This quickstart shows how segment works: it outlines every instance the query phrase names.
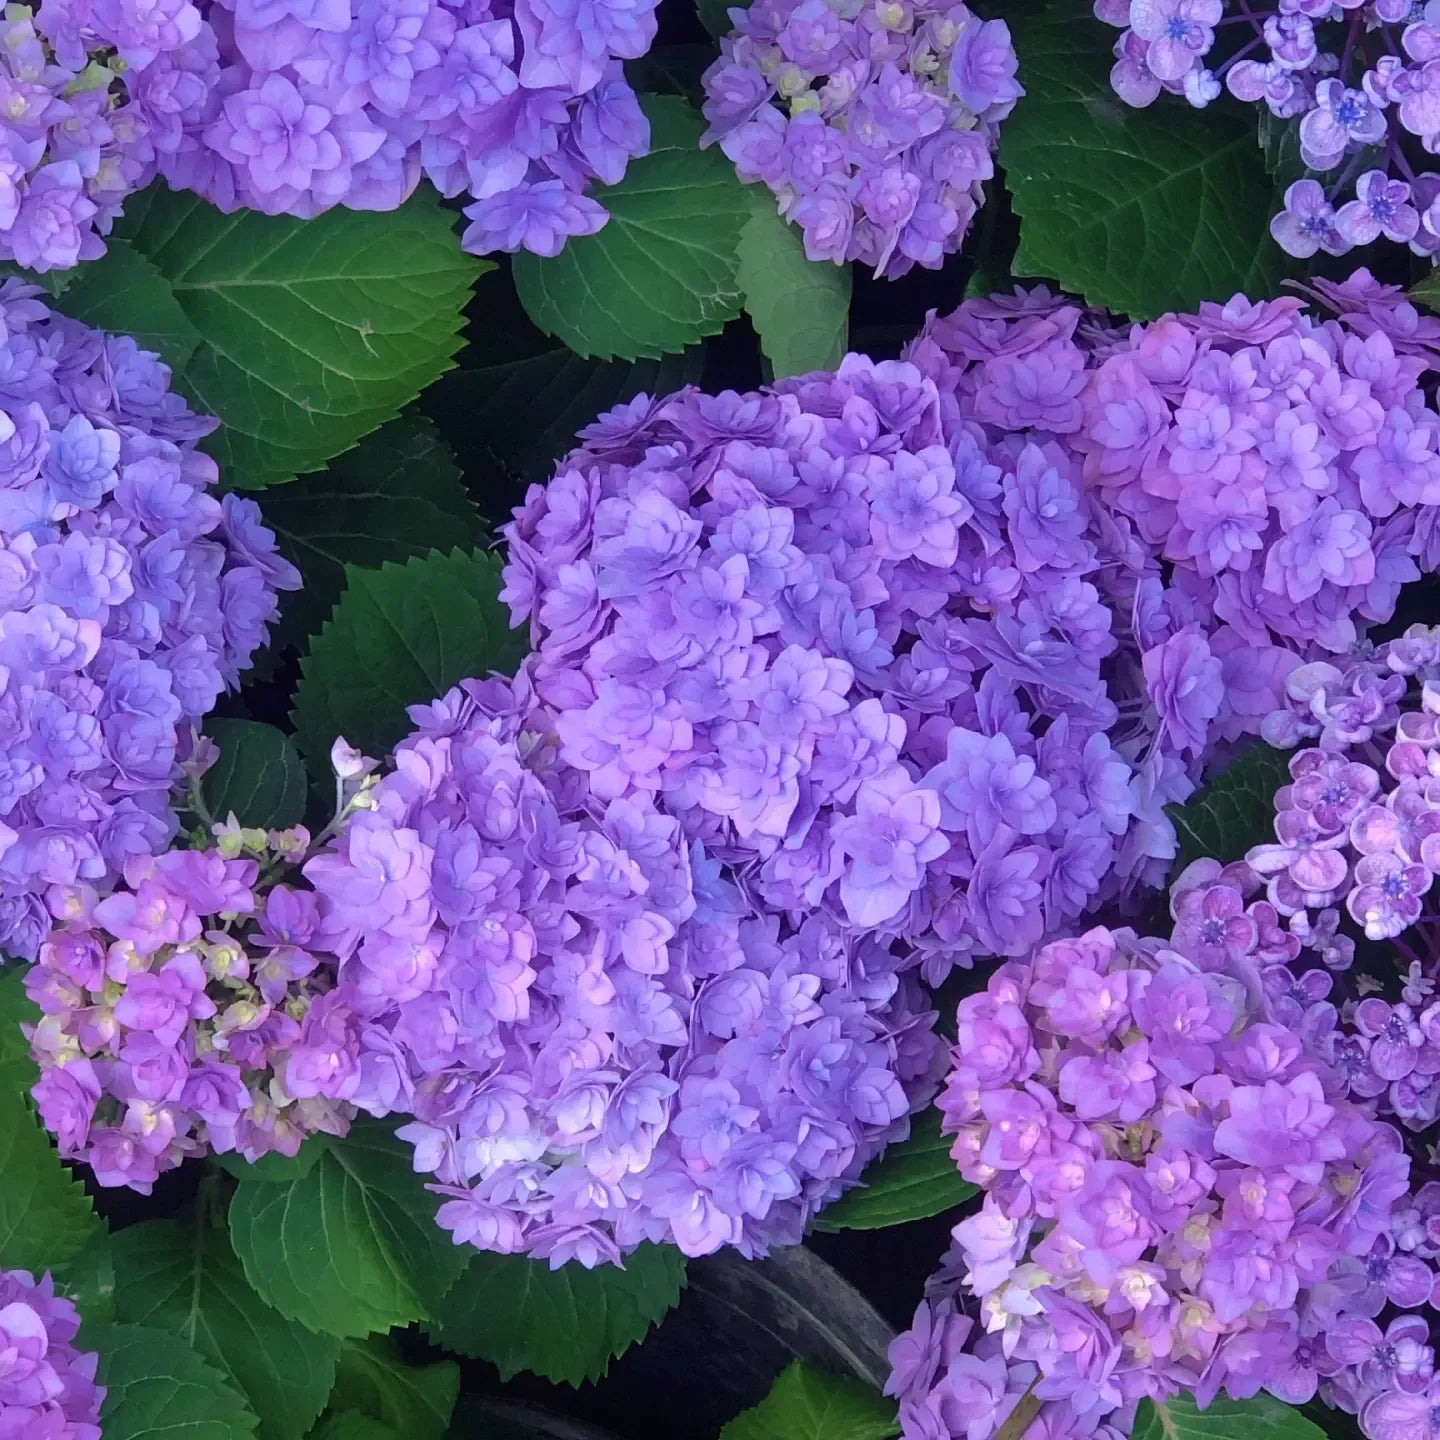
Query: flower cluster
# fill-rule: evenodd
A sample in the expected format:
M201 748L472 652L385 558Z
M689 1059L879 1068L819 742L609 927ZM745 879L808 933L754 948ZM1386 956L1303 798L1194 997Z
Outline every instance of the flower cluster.
M1385 237L1423 256L1440 256L1440 175L1426 163L1440 146L1440 6L1409 0L1344 0L1339 4L1289 0L1094 0L1097 17L1122 29L1111 79L1115 90L1129 105L1148 106L1165 89L1203 109L1225 90L1241 101L1264 105L1274 120L1294 132L1304 167L1327 177L1323 182L1308 175L1290 185L1270 230L1289 254L1306 258L1321 250L1337 256Z
M51 312L35 289L10 280L0 287L0 823L0 953L31 958L48 924L41 895L49 884L100 883L119 872L127 858L163 847L176 831L169 798L195 722L212 709L221 690L235 684L276 614L276 590L299 585L252 500L213 495L217 466L195 445L217 422L194 414L169 387L169 370L130 339L97 332Z
M1287 707L1266 720L1264 733L1278 746L1311 739L1319 742L1297 751L1288 764L1292 781L1276 795L1275 842L1252 849L1245 860L1266 881L1269 900L1285 915L1343 906L1356 927L1369 941L1394 941L1419 921L1440 864L1440 682L1440 644L1431 632L1418 630L1342 667L1323 661L1299 667L1286 680ZM1421 1114L1396 1111L1419 1128L1433 1123L1440 1112L1440 1056L1435 1057L1436 1082ZM1412 675L1423 674L1419 708L1400 710ZM1369 1033L1366 1004L1356 1014L1363 1033Z
M612 184L649 144L649 126L622 71L622 60L644 54L655 34L654 0L513 0L155 0L47 0L38 10L10 5L0 26L0 78L7 101L0 129L0 255L44 271L95 257L126 196L159 174L174 188L193 190L227 212L238 207L309 217L335 206L392 210L427 176L445 196L470 195L464 245L477 253L524 248L552 256L570 235L594 233L606 220L605 209L585 193L593 179Z
M981 21L962 0L844 6L822 0L758 0L743 12L732 11L737 27L704 77L709 141L718 141L744 181L765 183L778 197L780 213L801 228L811 260L862 261L892 279L917 265L938 269L947 254L958 251L982 199L982 182L990 178L999 126L1023 94L1008 28L1003 21Z
M1167 942L1099 928L1006 965L959 1007L953 1072L939 1101L961 1174L987 1191L982 1210L956 1225L948 1273L976 1298L985 1331L1001 1340L993 1354L963 1352L966 1335L944 1308L923 1307L919 1326L896 1351L902 1367L892 1379L909 1440L963 1434L986 1440L1016 1384L1013 1361L1035 1366L1034 1396L1065 1415L1065 1435L1088 1435L1107 1419L1125 1433L1137 1401L1192 1391L1203 1406L1220 1391L1245 1399L1264 1387L1295 1403L1314 1395L1317 1343L1302 1321L1367 1283L1374 1255L1389 1242L1391 1205L1406 1193L1410 1164L1396 1132L1351 1098L1325 1050L1335 1037L1336 1012L1288 1025L1259 977L1300 948L1268 901L1249 905L1213 864L1188 871L1174 897L1175 931Z
M535 687L555 710L563 760L587 773L597 795L651 799L715 856L744 867L748 892L770 913L822 913L853 932L897 937L933 953L935 977L970 954L1020 953L1090 903L1117 865L1129 874L1172 852L1161 805L1185 790L1184 751L1195 754L1223 703L1223 662L1209 647L1201 617L1170 612L1152 559L1088 499L1075 457L1056 444L991 445L974 425L943 429L939 394L913 365L848 356L839 369L753 395L681 393L657 404L645 399L600 420L546 488L535 487L510 530L507 594L518 617L530 616ZM1173 738L1149 715L1148 685L1174 720ZM1154 776L1143 794L1134 770L1143 760Z
M1076 453L1088 490L1165 563L1175 594L1197 613L1213 613L1227 626L1226 646L1246 647L1227 683L1275 698L1281 652L1344 651L1369 623L1389 620L1402 585L1440 564L1440 416L1428 405L1424 386L1440 366L1440 321L1418 315L1399 289L1380 285L1363 269L1341 284L1316 281L1315 297L1339 313L1339 319L1312 319L1299 298L1202 304L1198 315L1167 315L1146 326L1117 326L1098 313L1060 309L1042 292L1013 301L968 302L950 317L932 320L908 356L936 379L958 423L979 421L995 444L1022 428ZM1264 714L1266 701L1245 705L1250 715Z
M399 1131L444 1200L437 1219L461 1243L587 1265L616 1260L643 1241L666 1241L695 1256L732 1244L749 1256L799 1241L811 1214L853 1180L883 1145L907 1134L909 1110L932 1094L943 1059L914 979L898 977L884 948L838 934L818 918L793 930L753 911L742 888L643 793L613 794L558 755L553 718L533 702L523 675L519 682L467 682L413 715L419 729L398 747L392 769L330 847L305 865L340 954L337 1009L326 1052L357 1108L412 1117Z
M42 1016L30 1030L31 1050L42 1072L32 1092L43 1120L58 1140L61 1155L87 1163L100 1183L148 1192L155 1179L192 1155L237 1152L251 1162L272 1151L292 1156L309 1133L345 1134L353 1112L345 1102L360 1080L346 1043L354 1024L351 1009L334 986L335 963L317 897L305 887L271 883L275 869L303 854L310 839L303 830L267 834L223 827L219 849L176 850L127 862L123 884L101 898L90 888L55 886L48 897L57 922L24 981Z
M100 1440L99 1414L106 1391L94 1383L98 1362L97 1354L80 1352L73 1346L81 1321L72 1301L56 1296L52 1279L47 1274L38 1281L29 1272L0 1270L0 1440Z

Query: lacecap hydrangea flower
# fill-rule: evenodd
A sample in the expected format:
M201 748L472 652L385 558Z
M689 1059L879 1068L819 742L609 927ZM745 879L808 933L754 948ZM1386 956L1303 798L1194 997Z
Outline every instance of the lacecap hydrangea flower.
M169 369L129 338L104 334L51 312L37 289L10 280L0 286L0 857L0 953L31 959L49 923L42 896L49 885L99 884L119 873L128 859L163 848L177 830L170 799L194 727L248 664L276 615L276 590L298 587L299 575L278 554L253 500L212 494L218 467L195 444L219 422L193 413L169 387Z
M1201 862L1183 875L1172 900L1177 925L1168 941L1100 928L1005 965L959 1007L953 1070L939 1101L961 1174L986 1191L983 1207L954 1227L954 1247L909 1333L895 1345L889 1393L899 1397L905 1440L986 1440L1031 1385L1053 1436L1128 1435L1138 1401L1192 1392L1202 1406L1220 1392L1245 1400L1264 1388L1297 1404L1315 1393L1313 1319L1339 1296L1367 1288L1373 1257L1389 1253L1392 1205L1406 1194L1410 1165L1397 1132L1350 1095L1335 1065L1336 1010L1290 1017L1268 977L1318 936L1285 924L1269 901L1249 904L1216 863ZM986 1340L973 1347L968 1306Z
M585 191L594 179L613 184L649 142L649 126L622 72L622 60L643 55L655 35L654 0L587 0L575 6L536 0L377 0L47 0L41 7L9 6L0 30L0 87L7 98L0 126L0 256L43 271L97 256L126 196L159 175L173 188L193 190L226 212L241 207L308 218L336 205L383 211L398 207L425 175L445 196L470 195L464 245L478 254L503 249L555 254L569 235L594 233L607 214Z
M960 0L887 0L850 4L820 0L758 0L747 9L729 11L736 30L721 42L721 56L704 74L707 142L718 141L744 181L765 183L776 195L781 215L800 227L811 260L862 261L890 279L918 265L934 269L960 248L991 176L999 126L1023 94L1008 28L1002 20L984 21Z
M22 1270L0 1271L0 1440L100 1440L100 1410L107 1391L94 1383L99 1355L77 1351L74 1343L81 1321L72 1301L56 1295L50 1275L36 1277Z
M1020 955L1102 901L1162 880L1176 849L1164 806L1185 799L1215 748L1257 731L1302 655L1351 644L1362 624L1390 616L1401 583L1419 573L1440 488L1440 427L1418 384L1429 363L1367 314L1324 323L1303 317L1299 301L1218 305L1129 330L1039 290L965 305L929 326L901 364L848 357L837 372L792 380L755 394L642 399L593 425L547 486L534 488L510 529L506 596L532 633L534 685L555 712L562 753L605 796L649 795L713 855L739 867L757 904L776 914L822 913L931 958L930 978L973 955Z
M1111 79L1115 92L1130 105L1147 107L1165 90L1184 97L1196 108L1206 107L1225 90L1241 101L1261 105L1294 136L1307 175L1290 184L1270 231L1291 256L1340 255L1383 237L1433 259L1440 251L1440 176L1429 161L1440 145L1440 10L1434 0L1343 0L1339 5L1301 0L1094 0L1097 17L1122 29Z
M691 1256L733 1245L749 1256L799 1241L813 1212L848 1186L886 1143L906 1136L909 1111L933 1093L942 1059L922 993L883 946L838 930L821 914L795 927L755 910L743 883L640 791L615 793L564 757L552 714L536 703L524 672L515 682L467 682L412 714L418 729L397 748L393 767L326 849L303 867L340 960L324 1045L346 1101L373 1114L410 1117L398 1132L442 1199L437 1220L462 1244L588 1265L616 1261L642 1241L672 1243Z
M252 1162L272 1152L292 1157L309 1134L345 1135L355 1111L346 1102L361 1078L347 1041L354 1030L353 1011L335 987L335 956L317 897L301 883L275 883L306 852L310 836L302 829L270 834L223 825L217 849L178 849L128 861L122 882L103 895L88 887L54 886L47 898L56 921L23 983L42 1017L28 1028L32 1054L41 1068L32 1096L62 1155L88 1165L100 1184L148 1192L157 1177L195 1155L237 1153Z
M1424 1435L1440 1401L1433 1306L1440 1287L1440 1174L1431 1140L1440 1106L1440 948L1434 882L1440 865L1440 630L1414 627L1401 638L1339 664L1307 665L1289 677L1286 706L1266 724L1271 739L1296 749L1289 762L1291 780L1275 795L1275 841L1251 849L1244 864L1212 878L1210 892L1233 910L1239 891L1261 892L1299 940L1286 964L1263 971L1264 988L1292 1022L1326 1037L1335 1070L1349 1096L1400 1124L1411 1156L1411 1186L1393 1205L1370 1251L1337 1267L1298 1317L1297 1352L1272 1389L1289 1400L1320 1399L1359 1417L1361 1431L1372 1440Z

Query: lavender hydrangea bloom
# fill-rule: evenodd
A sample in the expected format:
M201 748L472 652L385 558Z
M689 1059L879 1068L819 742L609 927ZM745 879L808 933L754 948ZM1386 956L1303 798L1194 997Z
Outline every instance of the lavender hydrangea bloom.
M794 925L755 911L734 875L688 839L643 790L604 795L586 769L566 760L551 712L535 702L524 673L516 683L468 682L412 714L419 728L397 750L393 768L331 846L304 866L340 958L334 1003L359 1016L360 1080L343 1098L363 1110L409 1116L400 1132L443 1200L437 1219L460 1243L588 1265L616 1260L643 1241L666 1241L695 1256L732 1244L749 1256L799 1241L813 1212L842 1191L884 1145L906 1134L910 1109L933 1091L940 1054L915 979L900 976L884 947L816 918ZM935 807L907 785L886 796L902 832L924 831ZM658 562L666 531L635 531L626 552L639 568ZM816 686L797 681L796 702L823 704ZM365 1055L385 1056L385 1068L366 1071ZM284 1074L293 1094L294 1059Z
M592 233L606 214L585 192L593 180L614 183L649 143L649 126L620 64L645 52L655 34L654 0L625 4L471 0L169 0L147 5L123 0L46 0L40 8L10 7L0 28L0 79L10 107L0 127L0 256L37 269L64 268L98 255L126 197L158 175L174 188L193 190L226 212L242 207L309 218L334 206L393 210L428 176L446 196L469 192L480 212L462 242L473 251L523 248L552 255L568 235Z
M195 445L217 422L194 414L169 388L169 370L128 338L107 336L51 313L33 288L10 281L0 291L7 397L0 425L0 714L0 951L32 959L46 926L40 898L50 885L105 884L133 857L164 847L176 831L169 794L189 750L193 727L237 681L276 615L276 590L297 588L300 577L279 555L253 501L213 495L217 466Z
M1338 256L1383 237L1433 261L1440 252L1440 176L1429 164L1440 144L1440 15L1435 6L1410 0L1348 0L1339 6L1291 0L1096 0L1095 15L1122 31L1115 47L1114 90L1128 105L1147 106L1165 90L1202 109L1226 90L1243 102L1264 105L1275 123L1287 129L1311 175L1291 183L1270 228L1274 239L1293 256L1306 258L1321 250Z
M47 1273L38 1280L27 1271L0 1271L0 1440L100 1440L100 1410L107 1391L94 1383L99 1356L77 1350L74 1343L80 1327L79 1315L72 1301L56 1295L53 1281Z
M200 35L203 25L198 10L186 0L144 7L99 0L78 18L67 4L45 3L43 17L30 5L11 6L0 21L0 88L5 94L5 114L0 126L0 257L39 271L70 267L105 253L102 236L110 230L127 195L154 178L158 154L180 124L197 119L206 88L217 78L213 36L207 49ZM143 96L165 88L168 124L151 124ZM194 77L190 86L166 86L160 77L168 68Z
M1175 618L1165 652L1149 649L1146 677L1177 747L1204 744L1205 734L1238 734L1227 716L1213 721L1217 677L1250 730L1262 719L1295 657L1342 650L1393 612L1400 586L1440 561L1432 522L1440 495L1440 418L1425 401L1424 380L1440 357L1440 326L1421 320L1402 293L1359 271L1341 286L1319 281L1314 296L1339 319L1312 319L1296 298L1253 304L1241 297L1131 329L1062 309L1038 295L1033 303L968 302L949 318L933 319L907 356L957 395L956 409L978 415L995 438L1022 425L1078 453L1084 485L1166 563L1173 588L1164 605ZM1224 623L1220 636L1185 630L1183 617L1211 615Z
M1102 928L1050 945L997 971L984 992L961 1001L951 1075L939 1102L961 1174L985 1190L984 1208L954 1227L954 1243L910 1332L892 1349L892 1382L906 1440L990 1440L1018 1394L1033 1389L1047 1433L1081 1437L1122 1434L1137 1402L1191 1391L1203 1405L1221 1391L1246 1399L1264 1385L1298 1403L1315 1394L1317 1374L1337 1374L1313 1325L1332 1281L1388 1241L1391 1204L1405 1193L1407 1167L1395 1133L1345 1090L1327 1057L1336 1022L1285 1027L1251 978L1255 964L1287 965L1272 949L1277 915L1265 900L1251 905L1245 936L1233 926L1237 905L1216 903L1232 877L1204 861L1182 876L1174 901L1178 915L1212 914L1236 944L1229 956L1192 947L1206 925L1178 923L1170 942ZM1397 1289L1429 1296L1429 1274L1409 1277ZM1405 1352L1409 1375L1428 1374L1413 1340ZM989 1400L976 1408L974 1379L984 1366Z
M843 12L820 0L758 0L740 15L735 32L721 42L721 56L704 75L707 143L718 142L746 182L762 182L778 195L781 214L800 227L811 260L862 261L892 279L918 265L934 269L960 247L983 198L982 183L991 177L999 126L1023 94L1008 28L1002 20L983 21L961 0L915 5L881 4Z

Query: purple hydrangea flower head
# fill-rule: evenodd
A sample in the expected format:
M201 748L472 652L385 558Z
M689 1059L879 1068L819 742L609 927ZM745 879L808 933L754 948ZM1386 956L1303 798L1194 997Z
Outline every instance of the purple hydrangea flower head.
M781 215L801 228L811 260L861 261L891 279L918 265L934 269L960 247L983 198L982 182L991 177L999 126L1024 92L1016 78L1018 63L1005 22L981 19L961 0L841 9L819 0L758 0L742 13L705 76L707 143L718 141L744 181L765 183L777 196Z
M14 6L5 18L0 84L10 99L0 134L0 256L43 271L98 256L126 197L158 175L174 188L193 190L226 212L241 207L308 218L335 206L393 210L428 176L446 196L468 192L479 210L462 243L474 251L521 248L552 255L569 235L593 233L607 215L585 192L596 179L613 184L649 145L649 124L620 65L645 53L655 33L654 1L494 4L489 0L168 0L147 4L132 0L49 0L37 10Z
M328 847L304 865L338 958L337 985L308 1012L318 1033L299 1088L293 1055L283 1073L290 1094L322 1093L374 1114L403 1113L416 1164L443 1198L438 1220L460 1243L588 1265L616 1260L644 1240L670 1242L694 1256L735 1244L748 1256L800 1240L811 1214L854 1182L868 1160L907 1131L909 1111L933 1092L940 1056L915 977L901 975L885 947L821 914L793 921L755 909L729 860L712 859L643 787L598 785L593 748L571 761L558 714L539 702L526 671L513 683L469 681L412 715L419 728L397 748L393 766ZM908 895L940 846L938 799L894 764L871 775L850 838L877 893ZM610 528L632 570L671 569L684 529L671 518ZM791 714L835 715L828 677L793 664L783 675ZM360 1016L358 1078L341 1093L332 1083L329 1034L346 1034L350 1015ZM683 641L683 627L662 593L659 607ZM768 762L762 746L753 755L762 786ZM387 1069L367 1070L369 1054L387 1057Z
M1124 331L1042 292L967 303L946 320L933 319L902 363L847 357L837 371L788 381L755 395L682 393L602 417L546 487L534 487L510 529L505 595L535 643L526 673L554 714L561 755L606 799L637 796L679 821L689 840L746 869L747 892L765 909L798 917L819 910L845 928L884 938L902 962L924 960L932 977L979 954L1020 955L1094 906L1160 880L1175 852L1166 805L1188 794L1216 745L1257 731L1302 659L1349 642L1358 595L1362 618L1387 616L1394 596L1374 593L1373 529L1341 479L1341 448L1285 428L1285 401L1266 389L1263 427L1234 394L1239 377L1296 344L1335 358L1331 383L1358 401L1371 382L1341 373L1344 332L1303 318L1298 301L1220 306ZM1278 432L1319 465L1312 540L1279 568L1307 597L1255 594L1286 536L1256 447ZM1192 545L1193 535L1227 523L1201 497L1249 487L1249 541L1233 550ZM1397 505L1388 522L1403 534L1414 519Z
M993 440L1021 425L1081 456L1081 483L1165 562L1172 591L1163 601L1139 600L1137 614L1165 615L1170 623L1146 642L1145 677L1170 740L1181 752L1258 727L1296 659L1346 651L1368 625L1390 618L1401 585L1436 563L1429 510L1440 497L1440 441L1419 385L1440 350L1399 291L1377 286L1366 271L1315 294L1339 320L1313 319L1294 298L1254 306L1242 297L1139 327L1109 328L1107 319L1062 308L1043 320L1024 308L1001 310L994 301L969 301L950 317L932 320L907 355L957 398L946 408L981 420ZM1223 690L1234 718L1219 712Z
M73 1301L56 1295L54 1282L48 1274L38 1278L22 1270L0 1271L0 1436L7 1440L101 1440L100 1410L107 1391L94 1383L99 1355L78 1350L75 1344L81 1321Z
M49 311L33 288L11 281L0 292L0 360L12 377L0 432L0 666L0 729L5 739L0 791L0 949L30 960L43 932L43 895L50 885L99 884L115 878L132 856L163 848L177 830L169 795L190 752L194 727L237 682L277 616L276 591L298 587L299 575L279 556L253 502L213 495L218 470L196 444L217 422L195 414L169 388L169 369L127 338L103 336Z
M1315 1315L1370 1251L1390 1255L1390 1207L1405 1191L1408 1166L1394 1131L1345 1090L1323 1054L1329 1029L1279 1024L1262 988L1251 983L1252 953L1265 916L1212 861L1187 870L1173 904L1182 919L1169 942L1101 928L1007 963L960 1005L952 1071L939 1101L960 1173L986 1193L981 1210L954 1227L952 1247L911 1330L891 1351L903 1433L911 1440L995 1435L1001 1421L992 1408L1017 1380L1041 1400L1055 1433L1091 1437L1123 1424L1137 1402L1191 1391L1204 1404L1222 1389L1240 1399L1265 1386L1298 1404L1346 1362L1328 1355ZM1402 1327L1393 1340L1351 1328L1346 1355L1410 1386L1429 1373L1424 1344ZM1000 1363L986 1403L965 1410L951 1403L951 1388L986 1359ZM1214 940L1197 940L1196 917L1208 914L1227 926L1239 915L1251 922L1248 941L1217 957ZM1400 1298L1429 1292L1429 1276L1402 1266L1392 1281ZM1375 1204L1342 1203L1369 1191Z
M335 983L336 964L313 892L276 883L310 844L304 829L268 834L225 824L215 850L173 850L128 861L122 882L100 899L94 888L55 884L47 897L54 925L24 983L41 1016L30 1028L31 1051L42 1070L33 1095L64 1156L88 1163L100 1184L148 1191L157 1177L193 1155L237 1152L252 1161L274 1151L291 1156L311 1133L345 1134L355 1110L348 1102L368 1079L355 1000Z

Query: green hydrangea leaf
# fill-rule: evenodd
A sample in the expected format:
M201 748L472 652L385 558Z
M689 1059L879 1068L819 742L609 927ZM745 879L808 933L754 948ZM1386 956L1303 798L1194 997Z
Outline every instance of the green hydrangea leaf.
M1141 111L1126 106L1110 89L1113 32L1094 21L1088 0L1060 0L1048 6L1008 14L1027 94L1001 128L1000 158L1022 225L1015 274L1053 277L1091 303L1140 319L1226 297L1241 289L1259 297L1274 294L1286 260L1267 230L1278 201L1251 122L1218 107L1198 113L1178 100Z
M70 317L108 332L131 335L142 348L158 353L173 371L181 372L202 343L202 337L181 306L166 278L154 264L123 239L111 238L103 258L75 269L57 308Z
M73 1301L85 1322L108 1323L115 1319L116 1274L110 1233L100 1228L73 1258L52 1268L57 1291Z
M38 1275L46 1270L56 1273L61 1289L69 1293L63 1277L69 1265L83 1270L82 1259L90 1246L103 1244L105 1231L82 1184L62 1162L28 1095L39 1074L21 1025L39 1020L39 1012L23 988L24 968L15 964L0 971L0 1269L23 1269Z
M899 1434L895 1404L852 1378L838 1376L798 1361L782 1373L763 1402L725 1425L719 1440L887 1440Z
M28 284L36 285L53 299L62 296L84 267L79 267L68 270L53 270L45 272L37 272L18 265L12 261L0 261L0 278L17 278Z
M720 39L731 33L734 27L727 12L732 8L747 8L743 6L736 7L727 0L696 0L698 15L706 30L716 39Z
M346 565L375 569L386 562L402 563L436 549L480 546L486 530L449 448L425 419L405 415L362 441L359 446L332 461L326 469L270 491L264 501L265 522L276 532L281 550L305 577L303 591L282 597L282 620L277 643L300 639L317 631L344 590ZM530 426L514 424L516 409L506 411L507 428L525 432Z
M231 1241L253 1288L274 1310L318 1333L359 1338L431 1316L467 1260L435 1222L436 1203L412 1168L410 1153L381 1122L358 1119L347 1138L330 1146L306 1175L285 1185L242 1178L230 1205Z
M715 47L708 43L653 44L645 55L626 64L627 80L636 91L680 96L697 108L704 104L703 75L715 59Z
M625 1269L607 1265L588 1270L574 1262L552 1271L546 1262L519 1255L476 1253L433 1317L432 1333L444 1347L491 1362L505 1380L524 1370L556 1382L576 1385L603 1377L611 1360L640 1340L678 1301L684 1282L684 1260L671 1246L643 1245L625 1259Z
M747 186L751 210L739 238L737 280L745 296L744 305L777 379L837 367L847 348L852 272L850 266L806 259L801 231L779 216L774 195L765 187Z
M489 265L461 252L453 218L427 186L392 213L334 209L307 221L243 210L224 215L195 196L156 185L142 202L126 207L125 238L160 273L199 341L176 375L176 385L199 408L222 419L222 426L206 443L231 485L254 488L315 470L393 417L454 362L470 288ZM115 302L106 307L106 321L121 330L133 329L126 304Z
M704 124L696 110L677 96L645 96L641 100L652 127L651 153L632 161L618 185L595 187L593 195L611 214L598 234L570 239L557 257L543 258L522 251L513 258L512 273L520 298L533 322L583 357L636 359L683 351L740 314L736 250L748 207L732 165L718 149L699 150Z
M85 1325L78 1340L83 1348L99 1352L98 1382L108 1389L100 1417L104 1440L230 1440L252 1435L258 1422L230 1381L173 1333L131 1325Z
M346 1411L327 1415L311 1433L311 1440L401 1440L408 1432L395 1429L363 1413L352 1411Z
M29 1043L21 1027L22 1023L32 1023L40 1017L38 1009L29 998L23 984L26 968L23 964L0 964L0 1087L8 1083L6 1071L15 1071L15 1081L22 1089L28 1089L38 1077L38 1069L31 1057Z
M328 623L312 641L297 689L293 719L302 751L316 776L329 775L329 750L338 735L371 756L382 757L411 728L405 707L435 699L460 680L496 672L512 673L526 649L521 633L509 628L509 610L498 600L501 560L495 553L456 551L448 555L435 552L400 565L387 564L373 571L346 566L347 585Z
M166 1219L123 1228L112 1238L117 1277L116 1312L120 1322L147 1326L181 1338L243 1392L259 1421L258 1440L300 1440L327 1403L334 1381L340 1342L329 1335L317 1335L268 1306L250 1285L222 1227L215 1225L182 1226Z
M1433 310L1440 310L1440 273L1432 269L1427 277L1411 287L1408 293L1411 299Z
M1248 1440L1324 1440L1324 1431L1299 1411L1266 1394L1247 1401L1234 1401L1222 1396L1215 1399L1203 1410L1198 1409L1192 1397L1181 1395L1159 1405L1145 1399L1140 1403L1130 1440L1234 1440L1242 1435Z
M406 1363L389 1337L376 1337L366 1341L346 1341L342 1344L335 1383L330 1403L334 1410L361 1414L410 1440L441 1440L449 1426L460 1386L459 1368L452 1360L417 1366Z
M912 1119L912 1132L905 1141L892 1145L862 1173L861 1183L823 1211L813 1227L824 1232L883 1228L929 1217L957 1208L976 1193L975 1187L962 1180L950 1153L951 1139L941 1134L939 1112L932 1107Z
M202 779L202 796L211 814L221 822L232 812L243 826L284 829L299 823L304 817L307 789L305 767L291 737L273 726L245 719L211 718L205 725L206 734L219 746L219 757Z
M1274 800L1277 791L1289 782L1288 760L1291 752L1283 752L1257 741L1240 754L1226 769L1207 782L1184 804L1165 807L1175 827L1179 849L1173 871L1176 875L1196 859L1210 857L1226 863L1242 859L1250 847L1273 840Z

